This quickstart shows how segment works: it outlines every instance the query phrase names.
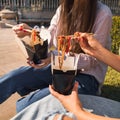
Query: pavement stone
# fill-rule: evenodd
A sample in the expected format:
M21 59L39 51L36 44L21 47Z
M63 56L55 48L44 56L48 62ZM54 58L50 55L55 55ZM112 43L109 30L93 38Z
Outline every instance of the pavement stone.
M25 66L27 65L25 56L24 55L20 48L15 40L15 35L11 28L0 28L0 76L1 76L7 73L12 70L17 68L21 66ZM0 104L0 120L8 120L16 114L16 105L15 105L17 100L20 98L22 98L16 93L14 94L7 100L2 104Z

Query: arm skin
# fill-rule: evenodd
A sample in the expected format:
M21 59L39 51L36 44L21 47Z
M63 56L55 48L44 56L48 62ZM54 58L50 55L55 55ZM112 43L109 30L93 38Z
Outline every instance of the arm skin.
M86 33L81 33L80 45L84 52L94 57L95 57L106 64L107 64L113 68L114 69L118 71L119 73L120 71L120 56L113 53L109 51L103 47L102 46L93 36Z
M73 119L67 116L63 116L62 120L71 120ZM60 114L59 114L55 115L55 116L53 120L58 120L60 116Z
M120 119L114 118L109 118L102 116L96 115L92 113L90 113L86 111L84 111L78 96L78 83L76 82L74 86L73 90L71 94L66 96L58 93L59 92L54 91L54 90L50 84L49 89L52 95L56 97L63 105L67 110L75 114L73 115L76 115L77 119L80 120L120 120ZM69 120L68 118L67 120Z

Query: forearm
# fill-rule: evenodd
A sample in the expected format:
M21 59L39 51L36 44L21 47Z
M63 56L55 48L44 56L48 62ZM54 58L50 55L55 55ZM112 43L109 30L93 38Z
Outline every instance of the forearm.
M102 61L106 64L107 64L116 70L120 72L120 56L114 54L101 46L98 50L94 51L94 52L93 56Z
M102 116L96 115L92 113L90 113L86 111L79 109L78 110L77 109L75 113L74 113L76 116L78 120L120 120L116 118L111 118Z

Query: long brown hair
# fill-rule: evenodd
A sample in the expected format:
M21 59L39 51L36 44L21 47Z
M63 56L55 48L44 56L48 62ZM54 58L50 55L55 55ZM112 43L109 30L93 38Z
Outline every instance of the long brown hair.
M60 1L61 7L60 19L59 21L60 29L59 33L60 35L65 34L63 35L75 34L73 33L77 31L82 32L91 32L95 19L96 15L97 4L97 0L62 0Z

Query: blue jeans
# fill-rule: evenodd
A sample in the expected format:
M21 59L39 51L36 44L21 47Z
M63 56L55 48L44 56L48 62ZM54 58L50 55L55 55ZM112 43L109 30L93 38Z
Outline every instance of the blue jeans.
M38 89L41 89L49 86L50 83L51 85L52 80L51 67L49 64L47 67L40 69L36 69L32 67L28 66L29 67L20 67L20 68L10 72L9 73L5 75L0 78L0 103L4 102L6 99L10 97L13 93L17 92L22 96L27 95L29 93Z
M75 78L75 80L79 82L79 87L78 92L79 94L83 94L96 95L98 91L99 84L95 78L93 76L79 73ZM18 113L19 112L26 107L34 102L39 100L40 99L41 99L46 96L50 94L49 90L48 88L44 88L46 89L38 90L23 98L17 101L16 105L16 109Z

